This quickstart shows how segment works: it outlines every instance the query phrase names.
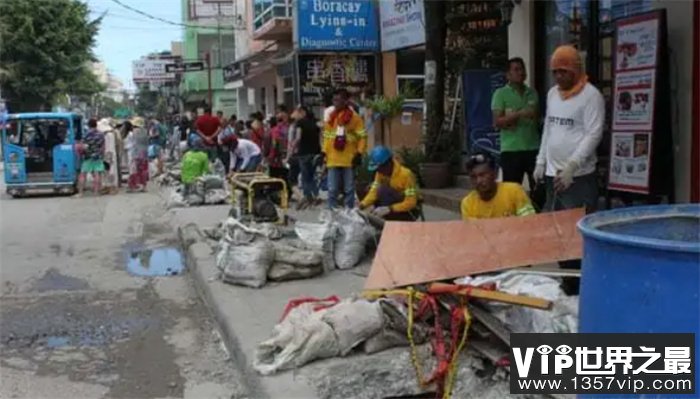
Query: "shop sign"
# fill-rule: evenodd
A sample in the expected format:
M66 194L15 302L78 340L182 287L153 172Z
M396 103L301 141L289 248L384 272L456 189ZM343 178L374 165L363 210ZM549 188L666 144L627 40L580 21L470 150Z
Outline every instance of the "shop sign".
M380 8L381 38L381 47L382 51L389 51L424 44L425 40L424 11L424 7L423 0L385 0L379 2Z
M305 105L314 106L322 105L324 94L340 88L345 88L352 94L375 89L376 84L375 71L375 57L371 55L313 55L301 54L299 58L299 72L301 99Z
M379 45L376 1L370 0L297 0L297 22L298 30L297 45L300 50L315 51L323 50L328 51L379 51Z
M234 82L243 78L247 72L247 66L248 66L246 61L238 61L240 62L235 62L228 65L224 66L223 71L223 78L225 83L229 83Z
M611 154L610 158L608 188L615 190L647 194L651 192L651 183L652 155L656 134L667 134L667 131L657 131L655 112L658 105L657 88L659 76L658 64L661 42L659 36L661 32L660 16L656 13L649 13L617 21L616 39L615 72L612 121Z
M170 64L174 61L171 59L141 59L132 62L132 77L134 82L138 83L176 81L176 77L174 73L168 73L166 70L166 65Z

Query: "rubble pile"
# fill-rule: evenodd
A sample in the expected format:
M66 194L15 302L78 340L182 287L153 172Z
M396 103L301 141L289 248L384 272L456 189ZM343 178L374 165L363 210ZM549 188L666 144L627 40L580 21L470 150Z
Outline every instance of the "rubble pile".
M268 279L274 281L285 281L298 279L311 278L336 269L347 269L357 266L367 253L367 246L372 243L376 231L359 215L358 211L343 210L329 212L322 214L319 223L296 223L292 226L284 226L268 223L244 223L230 216L220 227L217 263L223 282L257 288L264 286Z
M510 364L509 353L511 332L575 332L577 328L577 297L567 297L559 287L559 280L545 275L521 274L516 270L459 279L454 284L436 283L384 291L365 291L362 298L352 298L335 302L327 298L303 298L290 301L279 324L275 326L270 337L258 344L253 368L263 375L300 367L315 360L348 355L355 353L373 354L395 347L409 347L412 366L420 389L434 388L440 397L449 397L455 386L455 375L464 373L463 367L472 368L470 384L482 386L484 379L506 381ZM428 358L419 346L429 341L433 358ZM470 389L460 384L458 390Z

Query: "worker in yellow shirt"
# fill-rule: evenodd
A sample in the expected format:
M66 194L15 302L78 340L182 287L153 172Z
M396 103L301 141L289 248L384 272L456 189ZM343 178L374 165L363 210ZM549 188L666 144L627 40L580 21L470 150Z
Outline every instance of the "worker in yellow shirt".
M471 156L467 164L467 168L473 189L462 201L461 206L462 220L505 217L512 216L523 216L532 215L536 213L527 195L520 184L508 182L496 182L497 170L494 159L489 154L478 154Z
M323 141L322 151L325 156L325 161L328 174L328 204L331 209L336 207L342 183L342 192L344 196L344 203L347 208L353 208L355 204L354 165L361 163L362 156L366 150L366 140L367 136L362 117L348 106L349 94L346 89L338 89L333 96L333 110L324 124Z
M371 208L373 214L386 220L399 221L416 221L419 215L418 208L418 191L415 176L409 169L401 165L393 156L392 152L384 146L377 146L372 149L369 156L369 164L368 168L371 172L375 172L375 177L369 191L360 204L361 209Z

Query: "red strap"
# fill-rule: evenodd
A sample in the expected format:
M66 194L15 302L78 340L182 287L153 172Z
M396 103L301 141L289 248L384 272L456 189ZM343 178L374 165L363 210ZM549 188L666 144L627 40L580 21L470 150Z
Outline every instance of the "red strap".
M280 319L280 322L284 320L290 311L299 306L306 303L319 303L319 305L313 307L313 311L317 311L331 307L340 302L340 297L333 295L325 298L309 297L302 297L290 300L287 304Z

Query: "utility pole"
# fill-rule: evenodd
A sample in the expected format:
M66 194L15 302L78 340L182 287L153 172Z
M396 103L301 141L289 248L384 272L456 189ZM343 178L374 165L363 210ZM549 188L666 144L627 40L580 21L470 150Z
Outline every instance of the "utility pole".
M213 102L212 83L211 79L212 75L211 54L208 50L205 55L205 61L207 65L208 83L208 89L209 107L213 107Z

